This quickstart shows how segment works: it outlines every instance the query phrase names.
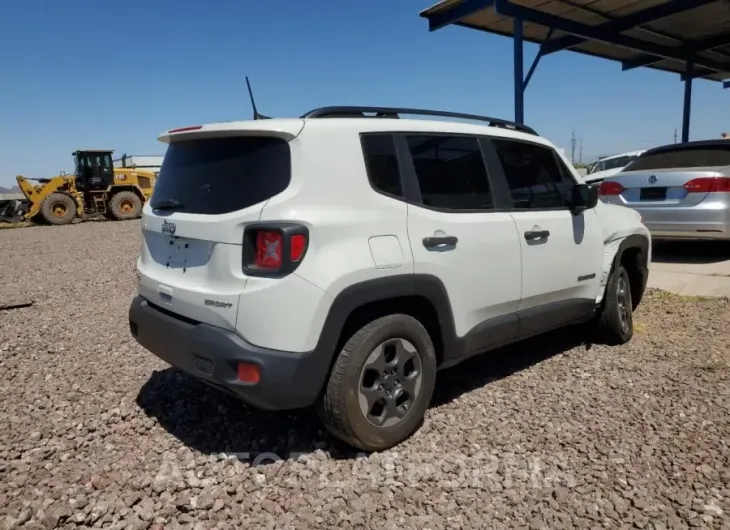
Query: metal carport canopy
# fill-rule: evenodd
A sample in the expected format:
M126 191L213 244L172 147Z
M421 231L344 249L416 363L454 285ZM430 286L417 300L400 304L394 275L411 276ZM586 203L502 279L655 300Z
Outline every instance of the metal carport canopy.
M680 74L685 84L682 132L682 141L688 141L691 110L692 81L697 77L722 83L724 88L730 87L730 0L443 0L420 13L429 23L429 31L434 31L451 24L514 38L514 55L515 122L524 123L524 92L542 56L562 50L567 50L621 62L623 70L646 67ZM523 44L525 40L541 46L526 76L523 65Z

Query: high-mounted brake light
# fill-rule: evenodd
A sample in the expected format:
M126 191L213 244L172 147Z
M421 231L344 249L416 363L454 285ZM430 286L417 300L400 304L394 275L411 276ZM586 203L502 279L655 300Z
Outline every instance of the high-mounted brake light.
M730 192L730 178L726 177L699 177L691 180L684 184L684 188L691 193Z
M254 276L281 277L293 272L301 263L307 251L309 239L309 232L305 226L294 223L274 222L270 223L254 224L247 226L244 232L242 256L242 263L244 271L249 275Z
M203 125L197 125L195 126L190 126L172 129L168 131L168 134L175 133L190 131L202 129Z
M614 196L619 195L625 191L625 189L620 183L613 181L602 181L599 187L598 194L602 196Z

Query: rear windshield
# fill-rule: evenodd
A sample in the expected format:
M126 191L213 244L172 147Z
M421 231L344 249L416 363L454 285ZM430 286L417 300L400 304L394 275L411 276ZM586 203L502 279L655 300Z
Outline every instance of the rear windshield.
M151 208L160 208L197 214L224 214L245 208L264 201L285 190L289 185L291 173L291 163L288 143L283 139L264 137L224 137L177 141L170 144L166 152L159 174L151 201Z
M673 149L663 152L645 153L631 162L623 171L651 170L660 169L730 166L730 145L726 146L701 147L682 149Z

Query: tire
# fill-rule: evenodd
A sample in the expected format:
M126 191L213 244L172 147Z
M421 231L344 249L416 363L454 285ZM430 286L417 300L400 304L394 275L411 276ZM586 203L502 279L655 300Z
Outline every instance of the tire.
M394 446L409 438L421 425L432 397L435 384L437 363L433 344L428 332L418 320L406 314L394 314L379 318L367 324L350 337L337 358L330 374L325 391L319 403L318 411L322 422L330 433L351 446L368 452L384 450ZM361 391L374 398L379 395L381 404L386 403L397 406L401 398L411 397L410 401L399 409L400 417L391 425L388 418L380 426L366 416L363 407L370 413L378 411L365 405L365 398ZM395 352L395 360L390 364L380 364L384 371L364 368L372 365L376 351L381 351L383 361ZM372 387L370 393L361 388L361 384ZM398 409L388 408L382 410L384 414Z
M631 340L633 333L633 305L629 277L624 267L619 262L614 269L607 284L604 303L598 322L598 331L600 336L606 344L613 345L623 344Z
M138 195L131 191L122 191L114 194L109 202L109 209L114 220L125 220L138 218L141 214L143 205L141 200Z
M52 225L63 225L68 224L76 217L77 211L77 204L70 196L63 193L52 193L44 200L41 206L41 216L46 222Z

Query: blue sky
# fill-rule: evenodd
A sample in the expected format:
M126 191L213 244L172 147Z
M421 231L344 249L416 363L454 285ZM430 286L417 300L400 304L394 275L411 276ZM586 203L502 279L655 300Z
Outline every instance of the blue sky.
M155 139L166 128L203 122L250 118L251 112L243 76L250 76L260 112L275 116L291 116L319 106L335 104L395 105L444 109L513 118L512 39L451 26L432 33L418 13L435 0L302 1L192 0L129 0L122 3L95 0L9 0L0 4L0 155L0 185L13 184L15 174L48 177L71 169L71 152L77 148L111 148L118 154L164 154L164 146ZM680 130L683 87L677 75L644 69L622 73L619 63L562 51L541 60L526 94L525 121L569 153L571 130L583 138L583 158L672 142L675 128ZM702 79L694 84L691 139L715 138L730 127L730 91ZM537 47L527 44L525 60L527 70Z

